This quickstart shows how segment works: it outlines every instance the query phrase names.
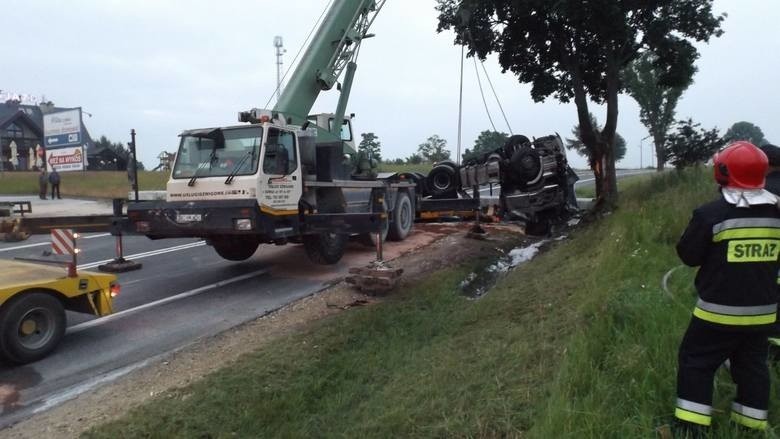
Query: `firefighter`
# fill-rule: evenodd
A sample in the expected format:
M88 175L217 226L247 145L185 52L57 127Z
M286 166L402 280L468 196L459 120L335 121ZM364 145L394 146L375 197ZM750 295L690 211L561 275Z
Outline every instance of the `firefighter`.
M699 297L692 317L679 349L676 410L677 428L683 434L703 435L711 424L714 373L725 360L730 359L732 376L737 384L737 394L731 408L731 420L741 426L750 429L763 430L767 428L767 415L770 387L767 360L767 336L776 320L777 306L777 277L780 266L780 213L776 206L777 198L764 189L768 160L762 151L748 142L735 142L714 156L715 178L721 189L721 196L716 200L697 208L677 245L678 255L686 265L700 267L694 283Z
M769 164L769 171L767 175L765 189L777 196L780 196L780 147L770 144L765 144L759 148L767 155ZM775 326L771 333L769 338L770 352L770 357L774 361L780 360L780 322L776 322ZM780 273L778 273L778 285L780 285Z

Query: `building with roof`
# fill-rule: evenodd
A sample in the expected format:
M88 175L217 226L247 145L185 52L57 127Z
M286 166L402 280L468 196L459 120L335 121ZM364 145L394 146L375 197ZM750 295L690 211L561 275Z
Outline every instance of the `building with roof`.
M8 100L0 105L0 170L30 170L35 168L35 152L44 146L43 134L44 130L43 123L44 115L72 109L68 108L55 107L53 103L47 102L36 105L23 104L18 100ZM101 155L82 120L81 125L82 138L81 142L85 147L88 162L98 159Z

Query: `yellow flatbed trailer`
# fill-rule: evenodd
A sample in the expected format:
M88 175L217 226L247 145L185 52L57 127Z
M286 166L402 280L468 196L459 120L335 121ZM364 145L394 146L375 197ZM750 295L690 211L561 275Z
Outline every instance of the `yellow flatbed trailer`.
M119 291L116 275L83 271L77 273L72 266L12 260L0 260L0 360L20 364L36 361L46 356L54 349L64 336L66 325L66 310L103 316L113 313L112 304L113 298Z

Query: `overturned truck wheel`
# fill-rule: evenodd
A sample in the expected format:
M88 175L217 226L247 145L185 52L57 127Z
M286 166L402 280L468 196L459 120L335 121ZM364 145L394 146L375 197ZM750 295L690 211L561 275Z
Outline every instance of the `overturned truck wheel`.
M347 239L347 235L331 233L325 233L314 235L305 235L303 238L304 247L310 260L318 264L325 265L329 265L336 264L343 256Z

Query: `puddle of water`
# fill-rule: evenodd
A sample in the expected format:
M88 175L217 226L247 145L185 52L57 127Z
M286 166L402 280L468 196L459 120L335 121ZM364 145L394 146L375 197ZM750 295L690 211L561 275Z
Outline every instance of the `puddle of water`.
M490 265L479 272L471 272L460 284L460 289L463 295L472 299L477 299L485 295L504 275L518 266L533 259L539 252L542 246L543 246L552 240L546 240L538 241L525 246L513 249L507 254L498 258ZM566 239L566 236L560 236L551 241L558 241Z

